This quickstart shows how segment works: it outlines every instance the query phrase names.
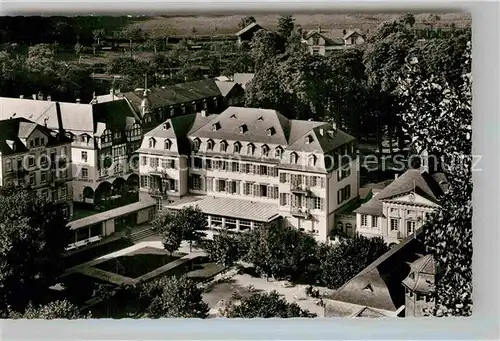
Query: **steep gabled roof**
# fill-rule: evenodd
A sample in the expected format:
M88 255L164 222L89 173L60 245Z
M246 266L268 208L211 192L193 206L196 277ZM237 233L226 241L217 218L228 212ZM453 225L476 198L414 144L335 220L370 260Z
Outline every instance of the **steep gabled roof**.
M216 80L215 82L221 93L224 97L228 95L238 84L236 82L226 81L222 81Z
M381 200L388 199L397 196L403 195L407 193L413 192L414 188L416 193L436 203L441 195L443 194L443 191L435 179L426 172L416 169L410 169L396 179L378 194L378 199Z
M429 293L434 282L434 277L436 274L436 267L434 259L432 255L428 254L421 257L412 263L410 265L410 275L404 279L402 283L411 290L422 293Z
M364 33L360 30L359 29L355 29L353 30L348 30L346 33L343 38L344 40L347 39L354 34L360 35L360 36L364 37Z
M236 33L236 36L239 36L249 31L254 29L256 30L263 29L263 27L258 24L254 22L248 25L247 26Z
M312 30L307 32L305 36L305 39L309 39L311 37L315 35L319 35L325 39L325 45L344 45L343 34L342 30L335 29L329 30L323 30L319 31L316 29L317 30Z
M404 289L402 282L410 272L410 268L407 263L412 262L418 258L418 254L425 252L425 246L419 239L423 229L419 229L416 233L417 238L411 236L400 243L394 246L388 251L335 291L331 296L332 299L383 310L396 311L400 306L404 305Z
M35 130L41 131L47 138L46 146L51 146L63 142L72 142L69 138L63 136L56 138L56 132L52 130L21 117L3 120L0 120L0 153L3 154L20 153L18 152L28 151L28 147L25 143L25 139L29 137Z
M190 134L193 137L198 137L228 140L237 140L242 141L275 144L284 146L288 145L289 129L288 119L274 110L237 107L230 107L216 117L211 121ZM219 122L220 129L213 131L212 123ZM247 129L244 133L240 133L240 127L245 124ZM270 128L274 128L274 132L270 137L267 131Z

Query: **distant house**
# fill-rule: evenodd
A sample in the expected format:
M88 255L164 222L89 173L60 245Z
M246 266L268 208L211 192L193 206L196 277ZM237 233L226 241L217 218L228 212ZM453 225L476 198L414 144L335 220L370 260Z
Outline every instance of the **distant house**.
M263 27L258 24L254 22L250 24L236 33L236 35L238 40L238 44L241 44L245 42L250 42L257 31L264 29Z
M346 45L359 45L364 43L365 41L365 36L362 32L361 30L356 29L354 30L350 30L344 31L345 33L343 37L344 43Z
M233 81L241 85L243 89L245 89L248 83L254 78L255 74L253 73L235 73L233 76Z
M329 298L333 300L369 307L371 317L378 317L379 313L374 315L373 310L380 312L380 310L392 312L398 316L422 316L424 307L430 307L432 303L429 296L410 296L410 292L421 291L429 292L427 281L433 284L435 274L432 256L425 254L425 246L422 241L423 233L420 229L415 235L408 238L399 244L394 246L388 251L335 291ZM363 309L358 316L367 316L367 310ZM413 298L418 299L418 303L412 303Z
M306 33L303 38L303 42L307 45L310 53L314 55L328 55L335 51L341 50L352 46L364 43L364 37L360 30L348 30L350 31L336 29L328 30L322 30L320 25L316 30L313 30Z
M443 173L437 173L430 175L426 170L410 169L396 179L389 185L379 192L373 191L373 197L354 211L356 215L356 233L367 236L381 236L388 244L397 243L411 235L422 226L427 215L439 207L439 197L446 191L447 182Z

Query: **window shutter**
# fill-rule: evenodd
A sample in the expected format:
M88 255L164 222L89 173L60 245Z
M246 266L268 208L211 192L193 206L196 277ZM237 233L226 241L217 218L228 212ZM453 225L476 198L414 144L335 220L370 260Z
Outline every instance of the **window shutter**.
M279 194L278 187L276 186L274 186L273 189L274 196L273 199L277 199Z
M216 192L219 192L219 180L216 180Z
M235 190L236 194L240 194L240 186L241 182L240 181L236 181L235 184Z
M243 183L243 195L247 195L247 183L245 183L247 182Z
M247 165L249 169L249 173L253 174L254 172L254 168L255 168L253 164L247 164Z
M260 188L258 184L254 184L254 190L253 192L254 196L260 196Z
M176 180L174 182L174 190L177 191L179 190L178 186L179 182L180 181Z
M338 196L337 194L338 204L342 203L341 202L341 190L342 192L341 188L339 191L338 189Z

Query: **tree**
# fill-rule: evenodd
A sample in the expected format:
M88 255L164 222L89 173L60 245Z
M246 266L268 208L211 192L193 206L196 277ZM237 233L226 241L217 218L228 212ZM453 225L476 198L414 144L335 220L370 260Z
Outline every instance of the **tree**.
M275 291L272 291L268 293L257 293L242 299L240 304L234 304L230 305L227 311L227 317L232 318L295 318L299 317L308 318L316 317L316 315L306 310L302 310L296 303L289 303Z
M47 304L36 307L31 303L27 307L24 313L11 312L9 318L16 319L42 319L46 320L57 319L86 319L91 318L91 314L82 314L79 308L70 302L66 300L60 301L54 301Z
M357 235L352 238L344 238L340 240L338 244L329 246L323 245L319 250L320 265L321 271L320 277L323 284L329 288L336 289L342 285L390 249L381 237L368 238L360 235Z
M129 40L130 58L133 58L133 42L139 40L144 39L146 32L141 28L137 26L130 26L121 32L121 36L125 39Z
M96 47L99 47L101 44L101 40L105 35L105 30L103 29L96 29L92 31L94 42L93 54L97 53L96 52Z
M295 26L294 21L295 20L291 14L287 14L287 15L280 16L278 20L277 27L277 31L285 40L289 39L293 31Z
M197 287L196 283L185 277L173 277L163 277L155 281L141 284L138 290L140 293L138 298L140 306L144 308L148 317L153 318L204 318L208 317L209 307L202 299L202 290Z
M240 260L244 253L244 245L242 245L240 237L223 230L220 234L214 236L214 240L204 243L204 249L208 256L210 260L226 267L229 267L239 260Z
M0 195L0 291L1 303L0 310L5 311L7 305L11 306L13 310L22 311L31 300L35 303L41 293L54 283L63 270L63 254L70 239L70 231L67 225L67 221L62 212L62 205L51 202L47 202L45 198L38 197L35 193L25 190L4 189Z
M251 24L256 22L256 19L252 16L246 16L239 21L238 26L238 27L240 30L246 27Z
M180 225L175 223L174 214L167 212L162 212L152 221L152 227L156 233L160 234L162 238L162 242L165 249L171 254L180 248L183 238L183 232Z
M183 236L183 240L188 241L190 246L190 253L192 250L192 244L201 242L201 241L206 235L205 231L208 229L208 224L205 216L201 210L198 207L194 208L189 206L177 211L173 214L171 223L177 225L182 232Z
M283 226L282 221L277 221L269 224L261 228L250 231L243 236L243 243L246 249L244 260L254 265L258 271L268 276L273 276L279 279L285 278L296 279L301 279L311 264L315 262L317 244L314 237L292 228Z
M472 171L472 126L471 101L472 97L471 56L471 45L469 41L462 53L465 61L460 86L453 86L437 73L429 77L424 73L420 60L413 60L407 64L405 77L401 78L401 90L407 109L402 115L402 119L418 153L426 149L430 155L437 155L449 183L449 188L440 201L442 206L428 218L423 226L426 246L433 256L437 266L438 274L435 290L435 307L430 313L439 316L469 316L472 312Z
M389 137L391 141L390 147L391 155L393 150L392 145L392 141L395 129L397 132L400 150L404 149L404 137L398 115L400 102L397 95L398 83L398 78L401 74L410 50L414 47L416 40L412 27L415 21L413 15L409 14L390 21L385 22L372 34L368 38L368 43L365 50L364 59L369 85L374 88L378 94L376 98L378 100L371 105L377 107L378 115L388 127Z

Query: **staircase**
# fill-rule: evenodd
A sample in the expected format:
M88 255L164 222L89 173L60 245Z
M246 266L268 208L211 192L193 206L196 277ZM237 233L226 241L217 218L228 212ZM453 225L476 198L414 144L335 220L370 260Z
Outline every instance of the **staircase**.
M148 227L137 231L133 231L130 236L130 238L129 238L131 242L135 243L141 240L151 236L155 235L155 232Z

